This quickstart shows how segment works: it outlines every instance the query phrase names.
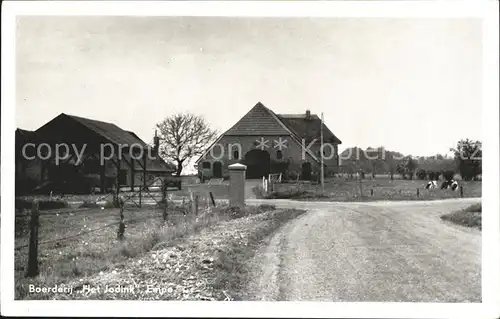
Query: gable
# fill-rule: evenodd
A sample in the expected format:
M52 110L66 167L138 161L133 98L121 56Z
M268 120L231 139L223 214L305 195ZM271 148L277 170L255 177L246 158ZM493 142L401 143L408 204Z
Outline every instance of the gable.
M259 102L242 118L223 135L289 135L290 133L283 125L274 118L266 108L266 107Z

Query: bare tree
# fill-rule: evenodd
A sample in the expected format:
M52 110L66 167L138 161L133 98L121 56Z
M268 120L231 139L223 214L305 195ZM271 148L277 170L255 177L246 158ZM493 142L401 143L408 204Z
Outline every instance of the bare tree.
M158 136L160 140L159 154L165 159L176 162L177 166L176 176L180 176L185 163L189 162L193 157L200 156L215 139L217 136L217 131L212 129L203 117L189 113L179 113L168 117L156 125L159 132Z

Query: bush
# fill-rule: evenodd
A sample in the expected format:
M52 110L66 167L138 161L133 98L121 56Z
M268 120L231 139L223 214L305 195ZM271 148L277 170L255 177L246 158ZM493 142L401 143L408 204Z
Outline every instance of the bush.
M442 174L439 172L429 171L428 174L428 178L431 180L437 180L435 181L439 180L439 176Z
M417 178L421 180L425 180L428 174L426 170L422 169L418 169L416 173Z

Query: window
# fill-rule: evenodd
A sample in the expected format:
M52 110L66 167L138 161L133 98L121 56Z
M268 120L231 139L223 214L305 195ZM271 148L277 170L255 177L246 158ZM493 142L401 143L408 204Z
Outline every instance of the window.
M236 149L233 153L233 158L237 160L239 159L239 151L237 150Z
M280 160L283 158L283 155L281 150L278 150L276 154L277 159Z
M205 169L210 169L211 167L211 163L209 162L203 162L202 164L202 168Z

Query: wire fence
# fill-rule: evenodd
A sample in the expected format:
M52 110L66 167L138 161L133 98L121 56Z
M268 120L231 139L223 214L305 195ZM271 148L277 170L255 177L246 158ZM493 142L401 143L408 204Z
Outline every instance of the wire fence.
M169 214L175 212L184 216L193 215L197 216L205 210L217 206L212 192L207 193L205 201L201 201L201 195L190 192L188 196L182 198L182 204L171 201L167 193L168 185L163 183L160 189L162 199L158 201L150 191L141 190L142 202L145 193L154 199L154 205L142 210L137 207L124 205L133 197L129 195L123 196L112 193L114 208L105 208L97 205L87 208L71 208L47 210L41 211L37 200L33 200L31 210L28 214L22 209L16 212L16 236L20 240L28 238L28 243L16 246L14 251L28 250L27 270L26 277L36 277L39 273L39 246L55 243L59 244L76 239L86 235L114 227L117 229L117 240L122 241L128 226L151 220L157 220L164 224L169 223ZM95 223L98 227L90 229L85 229L85 224L82 230L69 234L64 234L57 238L49 238L45 240L40 240L40 232L41 220L48 225L59 222L61 227L71 232L79 228L81 223L86 221ZM62 223L65 218L74 219L74 225ZM50 227L59 227L55 224ZM52 237L52 233L47 234Z

